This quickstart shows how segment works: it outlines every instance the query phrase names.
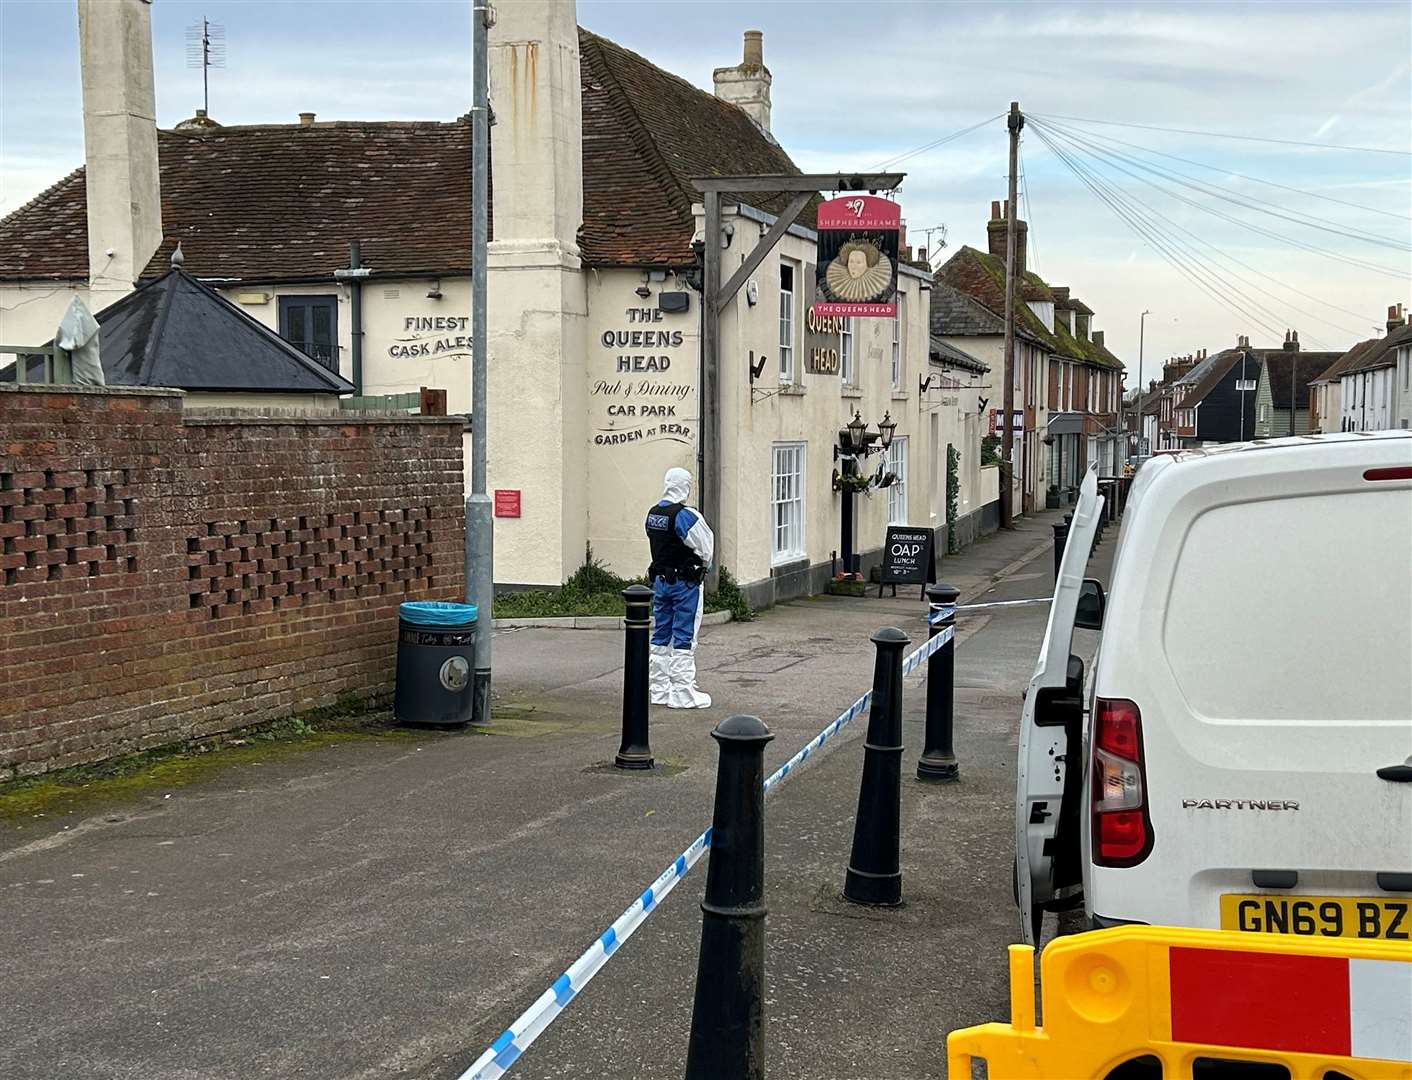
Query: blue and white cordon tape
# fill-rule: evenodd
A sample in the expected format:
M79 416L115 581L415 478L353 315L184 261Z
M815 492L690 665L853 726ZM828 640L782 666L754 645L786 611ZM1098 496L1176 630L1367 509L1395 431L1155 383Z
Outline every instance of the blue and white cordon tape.
M701 833L576 961L485 1050L457 1080L495 1080L505 1074L536 1039L599 972L606 963L698 861L711 845L711 828ZM871 688L762 783L766 794L847 725L869 707L872 695ZM903 674L908 674L954 636L950 626L903 659Z

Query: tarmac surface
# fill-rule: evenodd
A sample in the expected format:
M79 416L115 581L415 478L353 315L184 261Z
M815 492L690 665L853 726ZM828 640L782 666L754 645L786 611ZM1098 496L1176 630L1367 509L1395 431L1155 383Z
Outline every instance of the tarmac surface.
M453 1080L711 822L716 750L709 729L733 712L760 715L776 735L766 754L766 772L790 756L869 687L874 629L895 624L920 643L927 632L915 587L899 587L897 598L816 598L781 605L752 622L706 628L699 651L701 681L716 703L702 712L652 711L651 743L659 768L648 774L612 770L620 717L622 635L618 631L526 629L496 634L497 719L486 731L360 742L234 767L212 780L99 811L0 828L0 1077L186 1080L306 1077ZM841 900L861 768L865 715L777 788L766 803L767 1062L773 1075L812 1080L944 1077L944 1034L956 1027L1008 1017L1005 947L1020 935L1011 889L1016 726L1049 609L1037 605L959 619L955 743L961 782L928 786L912 780L922 741L924 668L905 681L901 908L859 909ZM680 1077L691 1018L705 858L517 1064L512 1077ZM1037 597L1052 592L1051 512L940 560L939 577L962 588L962 600ZM1117 537L1111 528L1088 573L1103 578ZM1079 630L1075 651L1091 654L1095 635Z

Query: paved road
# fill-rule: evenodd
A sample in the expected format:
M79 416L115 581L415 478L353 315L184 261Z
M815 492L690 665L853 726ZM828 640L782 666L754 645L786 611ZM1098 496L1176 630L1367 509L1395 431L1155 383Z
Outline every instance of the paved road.
M766 763L782 761L866 687L872 665L867 632L891 622L922 638L921 606L913 595L879 600L820 599L784 605L754 623L712 628L702 645L702 670L718 706L701 713L653 712L653 750L668 768L644 777L600 769L616 748L620 636L596 631L524 631L497 639L501 715L490 733L354 744L237 767L213 781L79 818L46 820L0 836L0 1075L17 1080L60 1076L170 1080L271 1077L452 1079L709 821L715 770L709 728L732 711L758 712L777 734ZM904 908L891 912L857 911L839 902L861 762L862 723L772 795L767 818L769 1053L772 1071L799 1078L942 1076L942 1035L952 1027L1004 1015L1004 949L1018 927L1009 894L1015 716L1043 628L1043 608L970 618L959 637L957 746L964 780L944 789L904 784ZM684 1056L697 944L702 863L515 1069L515 1077L679 1077ZM1049 539L1044 517L945 562L942 575L975 592L1008 567L995 599L1042 594L1052 587L1048 551L1018 569L1013 564ZM920 748L922 681L909 679L904 720L909 774Z

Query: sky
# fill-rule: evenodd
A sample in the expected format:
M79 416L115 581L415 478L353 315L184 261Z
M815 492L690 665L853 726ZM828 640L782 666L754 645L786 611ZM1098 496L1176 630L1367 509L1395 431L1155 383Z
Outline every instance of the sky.
M929 228L945 226L945 256L964 243L985 248L990 202L1005 196L1007 166L1003 112L1017 100L1028 118L1022 139L1022 211L1030 224L1029 266L1086 302L1136 384L1140 328L1146 379L1167 356L1232 345L1240 333L1268 347L1296 328L1304 348L1343 349L1382 330L1388 305L1412 300L1412 6L1404 0L1257 3L827 2L821 0L579 0L578 22L707 89L713 68L739 62L743 29L764 30L765 62L773 74L773 133L801 169L820 172L891 167L907 174L898 193L912 244ZM201 72L187 67L185 29L205 16L226 29L227 67L211 72L211 115L224 124L292 122L305 110L322 119L452 119L469 106L469 0L205 0L155 0L153 22L159 125L172 126L201 104ZM9 213L83 162L75 3L70 0L0 0L0 214ZM1385 152L1250 141L1251 136ZM979 123L977 130L919 153L910 153Z

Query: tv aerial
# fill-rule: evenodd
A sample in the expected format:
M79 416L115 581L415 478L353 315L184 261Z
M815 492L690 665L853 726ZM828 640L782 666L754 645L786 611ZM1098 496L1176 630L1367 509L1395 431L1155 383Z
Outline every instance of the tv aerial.
M225 68L226 62L225 27L220 24L213 24L204 17L200 22L186 27L186 45L187 67L193 69L198 68L202 69L203 85L203 113L209 117L209 69L214 68Z

